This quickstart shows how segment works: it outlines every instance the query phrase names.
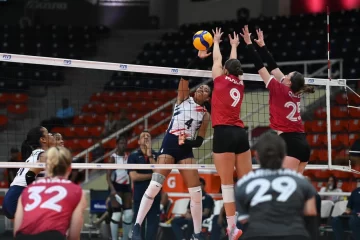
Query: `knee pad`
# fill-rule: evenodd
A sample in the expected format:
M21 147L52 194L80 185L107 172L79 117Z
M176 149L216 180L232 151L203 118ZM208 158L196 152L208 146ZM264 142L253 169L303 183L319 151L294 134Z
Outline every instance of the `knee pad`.
M188 189L190 195L191 201L195 202L196 203L202 202L202 190L200 186L197 187L189 188Z
M132 209L126 209L123 211L123 215L122 218L123 224L131 225L132 223L133 217L133 213Z
M155 197L160 191L162 187L162 185L165 179L165 176L161 175L163 174L153 173L151 182L150 183L146 191L144 196L145 196L150 199L154 199Z
M156 182L162 186L162 185L164 182L166 177L163 175L158 173L154 173L152 174L152 178L151 180Z
M111 218L111 222L116 224L120 224L119 223L121 219L122 214L121 211L117 210L113 212Z
M223 200L224 203L230 203L235 202L235 200L234 185L232 184L230 185L221 185Z

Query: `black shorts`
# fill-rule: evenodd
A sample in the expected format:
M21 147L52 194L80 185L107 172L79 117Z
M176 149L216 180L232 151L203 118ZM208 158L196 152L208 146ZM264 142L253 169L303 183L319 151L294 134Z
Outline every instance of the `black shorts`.
M306 138L306 134L304 133L288 132L290 133L281 133L279 136L283 138L286 144L287 148L287 156L293 157L297 159L301 162L308 162L310 158L310 156L311 150Z
M213 153L233 153L238 154L243 153L249 150L250 148L248 139L248 135L244 129L240 127L236 126L219 125L214 127L213 142Z
M175 161L175 163L179 163L179 161L190 158L190 159L194 158L193 152L191 147L184 145L180 146L178 142L178 136L175 135L170 133L166 133L162 142L162 144L159 153L160 155L164 154L169 155L173 157Z
M275 236L263 237L265 236L259 237L254 237L246 238L246 240L309 240L311 239L304 236L294 235L292 236Z
M116 192L123 193L129 193L127 192L131 193L131 185L129 184L119 184L115 182L113 182L113 185L116 191Z
M50 240L48 239L55 240L66 240L66 236L62 235L60 232L56 231L47 231L34 235L30 235L22 234L21 232L16 234L15 240Z

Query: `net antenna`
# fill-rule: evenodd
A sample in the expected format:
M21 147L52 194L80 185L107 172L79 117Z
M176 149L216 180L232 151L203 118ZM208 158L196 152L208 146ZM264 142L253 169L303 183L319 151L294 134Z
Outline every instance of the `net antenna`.
M332 168L332 154L331 133L331 123L330 98L330 94L331 90L330 89L331 75L331 71L330 50L330 15L329 6L327 6L327 42L328 46L327 50L328 62L328 80L329 80L326 85L326 100L327 128L327 132L328 152L328 167L330 171Z

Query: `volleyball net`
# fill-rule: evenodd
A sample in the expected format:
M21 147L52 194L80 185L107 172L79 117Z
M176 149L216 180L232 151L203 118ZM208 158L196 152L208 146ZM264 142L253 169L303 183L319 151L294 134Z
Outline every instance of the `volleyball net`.
M32 164L20 162L7 162L9 149L15 146L20 147L21 142L25 139L27 131L32 127L39 125L41 121L56 116L56 112L61 106L63 98L68 98L70 106L74 108L75 114L71 121L52 128L50 132L60 132L65 139L65 146L73 151L74 159L83 159L83 163L74 163L72 167L78 169L199 169L215 171L212 159L212 129L210 123L203 146L193 151L198 164L190 165L130 165L108 164L107 160L116 147L115 138L120 135L127 134L129 151L138 148L138 135L144 130L149 130L152 135L153 149L158 150L172 115L172 109L175 102L177 86L180 76L189 76L192 91L200 84L212 84L210 70L197 70L90 61L0 53L1 68L0 85L3 109L1 113L2 117L7 119L1 138L2 146L0 168L16 168L23 166L43 168L44 164L40 163ZM324 169L358 173L355 162L350 159L349 149L358 137L360 114L359 104L360 100L359 96L350 86L346 79L330 79L318 77L327 61L312 61L319 67L309 67L305 62L279 64L284 72L296 70L307 74L306 84L315 86L316 93L302 96L301 106L286 106L289 110L288 118L292 118L297 111L301 111L305 126L308 140L312 148L311 158L307 170ZM268 92L258 74L244 74L246 88L241 115L247 128L250 144L254 145L261 134L269 130ZM119 118L127 124L104 135L104 124L110 118ZM27 85L26 89L18 93L16 89ZM100 146L102 153L94 154ZM244 65L244 69L251 70L249 65ZM335 59L333 63L342 62ZM335 68L342 69L341 65ZM254 168L259 167L254 163Z

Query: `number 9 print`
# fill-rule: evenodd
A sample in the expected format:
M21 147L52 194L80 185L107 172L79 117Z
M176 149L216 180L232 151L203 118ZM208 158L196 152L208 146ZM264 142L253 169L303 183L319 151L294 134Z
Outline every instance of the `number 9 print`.
M233 107L237 107L235 106L239 103L241 96L241 95L238 89L234 88L233 87L230 91L230 97L235 101L230 105Z

